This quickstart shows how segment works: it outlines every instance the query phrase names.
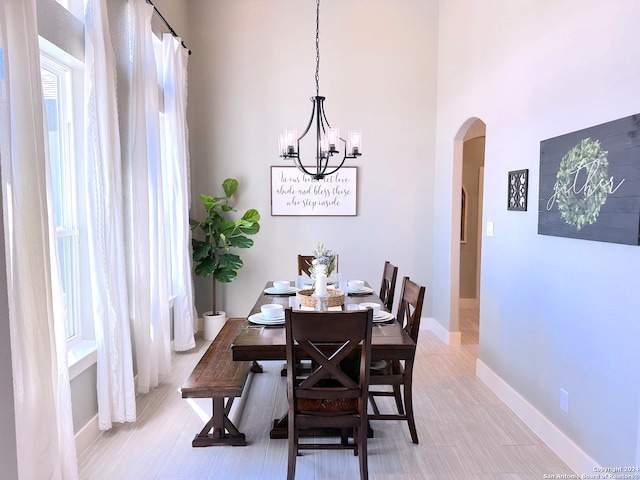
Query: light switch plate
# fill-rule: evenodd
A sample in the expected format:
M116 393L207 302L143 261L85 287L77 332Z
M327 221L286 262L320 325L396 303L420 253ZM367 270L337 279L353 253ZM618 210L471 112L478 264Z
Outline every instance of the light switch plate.
M486 234L488 237L492 237L494 234L494 223L492 222L487 222Z

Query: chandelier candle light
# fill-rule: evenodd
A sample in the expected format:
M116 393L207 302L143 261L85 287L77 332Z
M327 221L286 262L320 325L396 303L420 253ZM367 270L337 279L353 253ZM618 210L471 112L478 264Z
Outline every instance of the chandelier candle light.
M316 96L310 98L313 105L310 119L302 135L298 138L296 129L285 129L279 136L279 147L280 157L293 159L299 170L317 180L321 180L326 176L334 173L340 169L347 158L354 159L361 155L362 143L361 131L349 131L348 141L340 137L339 128L332 128L327 119L323 104L325 97L319 95L319 64L320 60L319 45L319 16L320 0L316 0L316 70L315 74ZM305 167L300 157L300 142L310 130L313 124L316 136L316 162L315 171L310 167ZM344 155L339 165L329 167L329 161L332 156L341 153L338 149L341 141L344 149Z
M316 306L316 310L321 311L326 311L327 307L326 302L329 297L327 286L327 275L323 273L318 273L315 278L315 291L312 296L317 300Z

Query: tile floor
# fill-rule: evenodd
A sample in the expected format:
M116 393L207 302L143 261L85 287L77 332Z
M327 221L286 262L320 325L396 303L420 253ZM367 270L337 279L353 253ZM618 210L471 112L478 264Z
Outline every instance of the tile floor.
M412 444L405 424L400 422L371 422L376 436L369 441L369 471L371 479L488 480L540 480L546 475L573 474L571 470L474 375L478 348L477 311L461 312L462 347L450 347L443 344L429 331L421 331L415 370L414 396L420 445ZM132 424L120 425L103 434L79 460L80 479L128 480L255 479L281 479L286 477L287 440L269 440L269 429L273 420L286 411L285 378L280 376L281 362L263 362L265 373L251 376L243 400L234 405L231 418L241 418L236 423L246 435L249 446L192 448L190 443L210 414L210 403L205 400L192 401L181 398L179 388L210 342L199 340L195 352L173 354L173 375L167 384L137 398L138 420ZM357 458L347 451L306 451L297 460L297 479L359 478Z

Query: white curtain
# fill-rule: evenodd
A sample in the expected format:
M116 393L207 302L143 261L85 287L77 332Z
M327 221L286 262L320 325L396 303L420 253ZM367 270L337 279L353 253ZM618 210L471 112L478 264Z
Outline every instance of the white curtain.
M134 335L137 367L138 391L144 394L164 380L169 375L171 362L170 339L169 281L168 275L161 160L158 77L152 39L151 22L153 7L142 0L132 0L130 4L132 21L131 46L130 138L127 162L129 177L128 223L129 233L128 271L130 299L130 312Z
M184 351L196 347L194 334L197 328L197 314L194 309L193 294L193 284L191 272L191 254L189 216L190 194L189 173L188 138L186 118L187 88L187 74L188 52L181 44L181 39L169 34L163 34L163 66L165 149L166 158L163 162L168 186L166 201L170 208L167 209L169 223L168 227L170 242L172 292L174 296L173 313L174 335L174 350Z
M86 167L85 188L88 247L91 254L88 259L91 278L92 303L97 347L97 384L99 429L110 429L113 422L132 422L136 420L135 388L134 384L126 275L123 212L123 189L116 89L115 62L109 31L106 0L85 0L85 87L86 109L85 122L86 134L85 149Z
M0 150L8 285L18 465L19 477L26 479L74 479L78 477L71 411L71 403L68 371L66 363L66 337L64 323L64 311L55 244L49 172L47 168L43 104L41 83L35 0L3 0L0 4Z

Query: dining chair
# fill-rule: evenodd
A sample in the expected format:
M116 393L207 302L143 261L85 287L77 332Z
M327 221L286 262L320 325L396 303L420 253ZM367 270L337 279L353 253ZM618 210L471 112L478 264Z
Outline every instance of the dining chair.
M353 311L302 311L285 308L286 351L287 363L294 366L300 358L312 358L313 370L302 378L296 374L296 369L287 369L288 418L288 479L295 478L296 458L301 449L352 449L359 458L360 478L368 479L367 448L367 436L368 432L367 415L373 313L372 309ZM331 428L339 430L341 434L340 442L330 442L327 438L323 443L316 440L311 443L299 442L301 432L319 429ZM355 366L357 375L349 375L343 365ZM349 431L353 433L353 442L349 442Z
M392 311L398 270L397 266L392 265L389 261L385 261L382 278L379 297L383 304L390 313Z
M310 276L310 270L312 266L312 261L316 258L312 255L298 255L298 275L307 274L305 275ZM336 253L335 258L335 262L334 271L338 273L338 256Z
M371 370L370 385L392 386L392 391L370 389L369 398L373 412L368 417L372 420L407 420L412 442L418 445L418 439L413 410L412 388L413 368L415 351L411 359L402 362L397 360L386 360L374 363ZM397 313L397 320L413 341L417 347L420 320L426 288L417 284L409 279L409 277L403 277L402 291ZM381 414L374 397L394 397L398 414ZM401 395L401 385L404 389Z

